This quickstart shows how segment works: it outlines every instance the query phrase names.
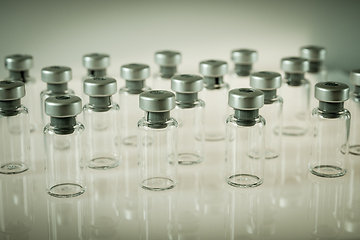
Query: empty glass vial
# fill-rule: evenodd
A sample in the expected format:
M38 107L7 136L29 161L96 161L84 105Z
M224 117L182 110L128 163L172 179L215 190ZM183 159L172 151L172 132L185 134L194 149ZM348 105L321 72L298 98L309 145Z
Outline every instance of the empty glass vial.
M236 49L231 52L231 58L234 63L235 63L235 67L233 71L232 70L230 85L231 88L246 88L250 87L250 82L249 77L250 75L253 71L253 65L258 59L258 54L256 50L248 49Z
M44 102L47 98L51 96L68 95L74 95L74 91L68 88L68 83L72 78L72 72L71 68L63 66L49 66L51 67L46 67L41 70L41 75L42 81L47 84L47 89L42 91L40 94L41 102L41 114L44 127L50 120L49 116L45 114L44 106Z
M121 160L121 142L117 141L120 139L120 128L119 124L120 118L120 108L118 104L112 101L112 95L117 92L117 83L115 79L107 77L95 77L84 80L84 93L89 96L89 103L84 106L83 109L84 123L86 127L86 149L88 149L88 154L87 167L95 169L107 169L117 167Z
M158 191L172 189L177 185L178 179L178 172L177 133L178 124L176 120L170 116L170 111L175 108L175 95L171 92L163 90L152 90L140 94L139 99L139 105L141 109L145 111L145 117L139 120L138 125L138 177L140 186L144 189Z
M280 74L276 72L271 72L264 71L260 72L255 72L250 75L250 83L251 87L261 90L264 94L264 106L261 111L261 115L266 119L265 149L265 158L268 159L276 158L280 155L281 151L282 114L283 100L281 96L277 95L277 89L281 87L282 82L282 78Z
M198 94L203 88L203 77L198 75L182 74L174 75L171 80L171 88L176 94L175 101L176 99L176 105L173 114L174 118L178 121L179 126L178 151L178 163L184 165L190 165L199 163L203 161L204 157L204 110L205 104L202 100L198 98Z
M181 62L181 53L176 51L166 50L162 50L164 51L159 51L155 53L155 61L160 67L160 72L156 73L153 79L153 82L151 87L154 89L158 89L169 90L171 89L171 78L176 72L177 74L177 67Z
M311 118L311 130L310 135L312 140L309 165L310 172L317 176L331 178L343 176L347 172L347 167L349 148L348 142L349 138L350 122L350 112L344 108L344 103L349 97L349 88L346 84L334 82L322 82L315 85L315 96L319 101L319 106L312 111Z
M21 100L25 95L25 87L24 83L19 81L6 80L4 81L0 81L0 156L0 173L5 174L11 174L22 173L29 169L30 157L30 131L28 113L28 109L21 104Z
M307 72L307 79L309 80L313 87L316 83L324 81L328 80L327 79L327 70L324 64L324 63L326 56L326 48L321 46L307 45L309 46L304 46L300 48L300 56L303 58L307 59L309 62L309 69Z
M121 66L121 76L125 81L125 86L119 90L119 103L122 109L121 112L121 118L120 122L121 130L122 144L127 146L137 147L137 123L139 119L143 116L143 112L139 107L139 95L143 92L148 91L151 89L145 85L145 81L150 75L150 70L149 66L144 64L133 63Z
M65 198L74 197L80 195L85 192L84 180L84 176L86 153L83 147L83 139L84 127L81 123L76 121L76 116L82 112L82 102L79 97L70 95L48 97L45 101L45 113L50 116L50 123L45 126L44 131L44 139L46 154L45 166L46 178L46 189L48 194L55 197Z
M264 176L265 138L265 119L259 114L259 110L264 104L264 95L262 91L250 88L232 89L229 93L228 103L230 107L234 108L234 114L230 115L226 120L226 138L225 142L226 146L225 169L225 179L228 184L235 187L255 187L261 185L263 182Z
M26 95L23 100L26 104L26 106L29 111L30 130L31 132L35 131L38 125L36 120L38 115L38 106L35 101L37 93L35 87L36 82L34 78L30 76L29 71L33 66L33 58L31 55L21 54L15 54L13 55L9 55L5 57L5 66L9 71L9 77L6 79L12 80L21 81L25 83Z
M224 76L228 71L228 66L225 61L215 60L208 60L200 62L199 66L199 70L200 74L204 76L204 88L200 95L206 104L205 113L205 140L210 141L217 141L225 139L225 120L228 114L229 110L227 103L227 96L229 89L229 85L223 81Z
M350 141L349 139L350 145L349 150L350 154L360 156L360 102L360 69L357 69L352 71L350 77L350 82L355 86L354 91L350 95L349 107L348 107L351 113L352 122L351 124Z
M283 129L282 131L283 135L292 136L298 136L303 135L307 132L310 112L309 108L310 86L309 81L304 78L304 74L309 68L309 61L305 59L296 57L289 57L281 59L281 67L284 72L285 70L285 78L283 81L282 87L280 89L280 94L283 98L284 102L283 109Z

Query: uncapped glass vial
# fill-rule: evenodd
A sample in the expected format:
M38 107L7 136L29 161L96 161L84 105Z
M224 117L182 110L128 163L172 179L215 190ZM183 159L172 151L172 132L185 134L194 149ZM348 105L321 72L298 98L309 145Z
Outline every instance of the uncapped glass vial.
M45 113L50 116L50 123L45 126L44 131L44 139L46 154L45 168L46 176L46 189L48 194L55 197L65 198L74 197L80 195L85 192L84 180L84 176L86 153L83 148L83 140L84 126L80 123L76 121L76 116L82 112L82 103L80 97L70 95L48 97L45 101Z
M265 119L259 114L259 110L264 104L264 95L262 91L250 88L232 89L229 93L228 103L230 107L234 108L234 114L230 115L226 120L226 138L225 142L226 146L225 169L225 179L228 184L235 187L255 187L263 184L264 174L265 145Z
M41 114L44 127L51 119L45 114L44 106L44 102L47 98L51 96L68 95L74 95L74 91L68 88L68 83L72 78L72 72L71 68L64 66L49 66L51 67L46 67L41 70L41 80L47 84L47 89L42 91L40 94L41 102Z
M145 111L145 117L139 120L138 125L138 177L140 186L144 189L158 191L172 189L177 185L178 179L178 173L177 132L178 124L176 120L170 116L170 111L175 108L175 95L171 92L163 90L152 90L140 94L139 99L139 105L141 109Z
M206 103L205 114L206 121L205 122L205 140L210 141L217 141L225 139L225 120L228 114L229 110L227 104L227 96L229 89L229 85L224 82L224 76L228 71L228 66L225 61L215 60L208 60L200 62L199 66L199 70L200 74L204 76L204 88L201 94L201 99Z
M153 79L153 82L151 87L154 89L158 89L169 90L171 89L171 78L176 72L177 74L177 67L181 62L181 53L177 51L165 50L161 51L159 51L155 53L155 61L160 67L160 72L156 73Z
M203 88L203 77L198 75L182 74L174 75L171 80L171 88L176 94L175 98L176 104L173 114L174 118L178 121L179 136L178 141L178 163L184 165L190 165L199 163L203 161L204 157L204 110L205 104L202 100L198 98L198 94Z
M118 104L112 101L112 95L117 92L117 83L115 79L107 77L95 77L84 80L84 93L89 96L89 103L84 106L83 109L84 123L86 127L86 149L88 149L87 159L87 167L95 169L107 169L117 167L121 160L121 142L117 141L120 139L120 127L119 123L120 119L120 108Z
M309 81L304 78L304 74L309 68L309 61L305 59L296 57L289 57L281 59L281 67L285 74L285 78L283 81L282 87L280 89L280 94L283 98L284 102L283 107L283 129L282 131L283 135L292 136L299 136L303 135L307 132L310 112L309 107L310 90L310 86Z
M250 49L236 49L231 52L231 58L235 65L234 69L232 73L232 76L230 84L231 88L246 88L250 87L250 82L249 77L250 75L253 71L253 65L258 59L258 54L256 50Z
M356 69L358 70L353 70L350 75L350 81L354 86L354 92L350 93L349 109L351 113L352 123L351 122L350 143L349 152L351 154L359 156L360 154L360 100L360 69Z
M311 140L312 140L309 166L310 172L317 176L331 178L343 176L347 172L347 167L349 148L348 142L350 126L350 112L344 108L344 103L349 97L349 88L346 84L334 82L322 82L315 85L315 98L319 100L319 106L312 111L311 118Z
M4 81L0 81L0 134L1 138L0 145L0 173L5 174L14 174L24 172L29 169L30 157L30 131L28 113L28 109L21 104L21 100L25 95L25 87L24 83L19 81L6 80Z
M137 147L137 123L139 119L143 116L143 112L139 107L139 95L143 92L148 91L151 89L145 85L145 81L150 75L150 69L148 65L136 63L132 63L121 66L121 78L125 79L125 86L119 90L119 103L122 109L121 112L121 118L120 122L121 130L122 144L127 146Z
M282 78L279 73L275 72L261 71L263 72L255 72L250 75L250 83L251 87L257 89L261 90L264 94L264 106L261 111L261 115L266 119L265 149L265 158L270 159L275 158L279 156L281 152L282 113L283 101L281 96L277 95L277 89L281 87L282 82Z

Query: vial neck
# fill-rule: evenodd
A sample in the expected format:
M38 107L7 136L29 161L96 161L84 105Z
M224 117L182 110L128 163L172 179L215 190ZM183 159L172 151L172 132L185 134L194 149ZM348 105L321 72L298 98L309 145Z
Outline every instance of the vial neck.
M265 102L273 99L277 97L277 90L275 89L273 90L261 90L264 94L264 100Z
M101 97L91 97L90 95L89 100L89 104L92 105L93 109L92 110L96 112L105 112L109 110L109 106L111 105L111 96Z
M310 62L309 66L310 64L309 71L307 72L313 73L317 73L321 71L319 70L321 70L323 66L323 62L321 61L310 61L309 64Z
M11 78L17 80L22 80L20 81L24 82L27 80L25 79L29 77L29 70L24 70L26 71L9 71L10 77Z
M0 101L0 112L1 116L13 116L17 115L16 109L20 107L21 105L21 100L19 99L15 99L17 100L4 101Z
M152 128L158 129L162 128L166 128L167 124L166 123L170 118L170 111L166 111L168 112L146 112L145 115L145 120L149 122L151 122L150 123L149 127Z
M235 109L234 117L235 117L237 121L235 122L240 126L254 126L256 123L256 117L257 119L259 115L259 111L258 109L252 110L243 110Z
M195 107L194 102L197 101L198 97L198 93L176 93L176 100L178 103L180 108L191 108Z
M101 77L106 76L106 69L95 69L97 70L88 69L88 76L95 77Z
M252 64L235 64L235 71L238 76L249 76L252 69Z
M136 81L132 81L126 80L125 83L126 88L130 89L129 90L129 93L134 94L140 94L145 85L145 80Z
M219 85L223 83L223 76L218 76L220 77L204 77L204 83L206 84L206 88L209 89L219 89L220 87Z
M47 83L47 90L52 92L55 93L65 93L68 88L68 84L66 83L59 84L55 84Z
M74 131L74 127L76 124L76 117L74 116L72 117L59 118L57 117L50 117L50 125L54 127L54 132L59 135L61 135L72 134Z
M323 113L322 115L326 118L337 118L339 113L340 112L344 110L344 102L337 103L325 102L319 101L319 107L318 107Z
M166 78L171 78L177 71L177 66L160 66L160 73L161 77Z
M301 80L305 79L304 78L304 73L287 73L286 71L285 76L286 80L287 78L287 83L291 86L300 86L301 84Z

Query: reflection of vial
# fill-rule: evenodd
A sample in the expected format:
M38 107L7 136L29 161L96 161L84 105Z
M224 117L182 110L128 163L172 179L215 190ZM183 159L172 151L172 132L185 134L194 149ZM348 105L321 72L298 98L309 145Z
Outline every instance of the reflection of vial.
M204 111L205 103L200 99L198 99L198 94L203 88L203 78L198 75L180 74L172 77L171 84L171 88L176 94L176 106L173 115L179 124L179 142L178 147L179 159L179 164L187 165L196 164L202 162L204 157Z
M30 147L30 134L28 112L27 108L21 105L21 100L25 95L25 87L24 83L17 81L6 80L4 81L0 81L0 135L2 139L0 143L0 173L5 174L14 174L23 172L29 169Z
M253 71L252 72L253 68L252 64L256 62L258 58L258 54L256 50L248 49L236 49L238 50L233 50L231 53L231 58L235 64L234 72L232 74L232 78L230 84L231 88L245 88L250 87L249 76Z
M83 147L83 140L84 126L80 123L76 121L76 115L80 114L82 110L82 103L80 98L76 96L66 95L61 96L50 97L45 100L45 113L50 116L50 123L45 126L44 133L46 156L45 166L46 178L46 188L49 195L62 198L74 197L82 194L85 190L83 183L85 164L85 153Z
M115 79L107 77L95 77L84 80L84 93L89 96L89 103L83 107L84 123L87 129L86 134L86 140L88 152L88 156L87 166L96 169L107 169L117 167L121 159L121 146L120 142L116 142L120 139L119 113L120 108L118 104L112 101L112 95L117 92L117 84Z
M251 74L250 79L250 83L251 87L261 90L264 94L264 106L262 109L262 115L266 120L266 125L265 144L266 148L265 153L265 158L270 159L275 158L279 156L281 152L281 141L282 119L282 111L283 101L281 96L277 95L277 89L280 88L282 81L281 74L274 72L264 72L258 72Z
M155 62L160 66L160 70L158 74L157 72L154 77L153 82L151 87L154 89L158 89L169 90L171 89L171 78L176 72L177 74L177 67L181 62L181 53L176 51L165 50L163 51L159 51L155 53Z
M170 110L174 109L175 105L175 96L172 92L160 90L150 90L139 95L139 105L141 109L145 111L145 117L139 120L138 125L138 165L139 173L138 177L140 186L145 189L158 191L171 189L175 187L178 181L177 167L178 163L177 144L177 130L178 124L176 120L170 117Z
M318 176L331 178L343 176L347 170L347 165L349 149L348 143L350 124L350 112L344 108L344 103L349 97L349 88L346 84L334 82L322 82L315 85L315 96L319 101L319 107L313 110L311 116L311 139L312 137L311 152L309 166L310 172Z
M26 95L23 100L26 104L26 105L29 110L30 114L29 113L30 121L30 131L32 132L36 130L37 126L36 117L38 113L37 109L37 105L35 101L36 97L35 97L38 93L35 92L35 83L36 83L35 79L29 75L29 71L33 66L33 57L30 55L19 54L10 55L5 57L5 66L9 71L9 79L12 80L21 81L25 83Z
M72 72L71 68L63 66L49 66L51 67L46 67L41 70L41 77L43 82L47 83L47 90L42 91L40 95L41 99L41 114L44 127L50 120L50 119L45 113L44 107L44 103L45 99L51 96L68 95L74 95L74 91L68 88L68 83L72 78Z
M351 115L352 120L350 136L350 145L349 152L354 155L360 156L360 133L359 135L360 129L360 69L357 69L352 71L350 77L350 81L354 86L354 92L350 94L349 108Z
M228 184L235 187L255 187L260 185L263 183L264 173L264 165L265 149L264 145L265 135L265 119L259 114L259 110L264 104L264 95L262 91L250 88L232 89L229 93L228 103L230 107L234 108L234 114L229 116L226 120L226 140L225 179Z
M145 81L150 75L150 69L148 65L142 64L132 63L134 64L128 64L121 66L121 76L125 81L125 87L122 87L119 91L119 103L122 109L121 112L121 122L120 120L122 143L126 146L137 147L137 121L143 116L143 112L139 108L139 94L140 94L151 89L145 85Z
M283 135L294 136L304 135L307 131L310 111L309 108L309 93L310 95L309 81L304 78L304 74L309 68L309 63L306 59L295 57L290 57L288 58L283 58L281 61L281 67L284 72L285 70L285 78L283 81L282 87L280 88L281 94L284 100L283 111Z
M223 140L225 135L225 120L228 114L227 97L229 87L227 83L224 83L223 79L228 70L228 66L225 61L213 60L201 61L199 65L199 70L200 74L204 76L204 88L201 94L201 98L206 103L205 114L206 121L205 122L205 140L210 141L216 141Z

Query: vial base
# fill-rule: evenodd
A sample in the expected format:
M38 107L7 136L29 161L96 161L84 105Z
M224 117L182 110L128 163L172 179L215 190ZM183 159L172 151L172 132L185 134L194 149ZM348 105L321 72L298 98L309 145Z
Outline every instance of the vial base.
M360 155L360 145L353 145L349 147L349 153L355 155Z
M196 154L190 153L179 153L178 158L178 163L182 165L192 165L201 163L203 160L203 158Z
M95 158L90 160L88 163L88 167L93 169L104 170L114 168L118 166L120 161L117 159L110 158L104 157L98 157L100 158Z
M220 141L225 139L225 138L224 134L220 133L205 133L205 140L208 141Z
M273 159L279 157L280 153L277 151L273 149L266 149L265 152L265 159ZM250 151L247 155L249 155L247 156L253 159L259 159L260 157L260 151L255 149L255 150Z
M0 169L0 173L3 174L16 174L24 172L28 170L29 168L29 166L27 164L23 163L6 163L8 164L1 165Z
M251 188L259 186L263 183L263 180L258 177L258 176L250 174L236 174L227 178L226 181L230 186L244 188Z
M161 191L173 189L176 185L176 183L172 180L168 178L164 177L155 177L144 180L141 184L141 186L143 189L155 191Z
M319 165L312 168L310 168L310 172L315 175L320 177L333 178L340 177L346 174L346 169L343 169L337 166L329 165Z
M122 142L124 142L122 143L126 146L130 146L135 147L137 146L137 136L127 136L129 137L125 137Z
M63 184L58 184L54 186L51 187L47 192L49 195L60 198L69 198L78 196L84 193L85 192L85 188L78 184L70 183L61 183Z
M302 128L303 127L293 126L284 126L283 129L282 134L286 136L301 136L305 134L306 133L306 129Z

